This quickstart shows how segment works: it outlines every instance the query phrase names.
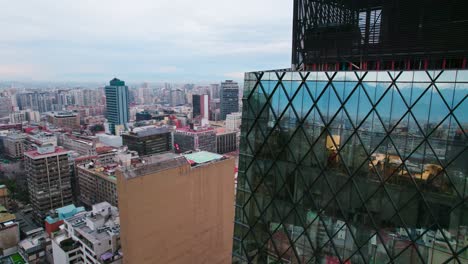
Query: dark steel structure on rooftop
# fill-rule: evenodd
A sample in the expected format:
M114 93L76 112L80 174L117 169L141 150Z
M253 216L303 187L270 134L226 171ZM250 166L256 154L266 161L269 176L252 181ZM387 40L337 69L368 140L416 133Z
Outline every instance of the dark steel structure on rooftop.
M467 67L468 41L468 1L464 0L324 0L294 0L293 45L292 63L296 70L416 70L439 69L458 69Z

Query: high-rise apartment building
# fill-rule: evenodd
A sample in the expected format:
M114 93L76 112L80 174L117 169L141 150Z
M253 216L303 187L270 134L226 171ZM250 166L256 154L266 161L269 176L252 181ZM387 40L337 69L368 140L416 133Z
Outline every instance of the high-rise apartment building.
M468 208L466 204L468 193L468 136L468 89L467 50L468 22L466 13L468 1L378 1L295 0L294 5L293 69L246 73L243 106L233 254L233 263L468 263Z
M9 116L13 109L11 97L9 96L4 96L0 95L0 118L1 118Z
M17 104L20 110L25 110L30 109L34 111L37 111L41 113L55 110L54 107L55 93L49 92L39 92L35 91L35 92L20 93L16 95Z
M171 130L165 127L158 127L151 126L147 127L143 127L135 128L131 131L127 133L122 135L123 145L127 146L129 150L137 151L140 156L142 156L166 152L172 149L172 134Z
M71 170L68 155L69 151L62 148L51 145L46 145L24 153L25 159L25 170L27 174L27 180L30 199L35 218L38 222L42 223L49 210L65 206L72 203Z
M220 115L221 120L225 120L227 114L230 114L235 112L239 112L239 87L238 83L231 80L225 80L227 81L221 83L220 100Z
M110 81L110 85L105 87L106 103L106 117L108 121L109 125L109 130L112 134L116 135L116 132L124 130L129 120L129 93L128 86L126 86L124 81L115 78Z
M117 171L122 249L125 263L230 263L232 249L234 182L234 159L226 159L221 155L205 152L199 152L183 156L167 153L146 157L146 162L134 167L130 167Z
M210 95L212 99L219 99L220 97L220 85L218 84L210 84L210 89L209 87L210 93Z

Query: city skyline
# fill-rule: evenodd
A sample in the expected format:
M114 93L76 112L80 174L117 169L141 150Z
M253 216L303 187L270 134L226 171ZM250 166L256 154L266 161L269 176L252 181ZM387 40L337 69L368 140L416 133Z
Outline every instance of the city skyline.
M11 2L5 6L4 13L0 21L3 32L0 38L1 46L0 81L52 81L101 82L115 76L130 82L153 81L208 82L216 80L229 79L242 80L244 72L255 69L272 67L285 68L290 57L292 12L284 12L292 9L292 3L277 0L273 3L265 1L238 1L227 3L206 0L194 3L190 1L165 2L139 1L138 3L101 1L97 3L88 1L72 2L41 1L41 3L22 3ZM268 16L261 15L266 6L268 6ZM175 13L179 19L173 19Z

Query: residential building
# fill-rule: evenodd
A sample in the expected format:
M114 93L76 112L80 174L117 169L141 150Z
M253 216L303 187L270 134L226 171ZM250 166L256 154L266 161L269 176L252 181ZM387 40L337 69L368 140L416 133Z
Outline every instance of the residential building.
M171 153L161 154L145 157L145 162L133 167L123 167L117 171L122 248L124 256L124 263L230 263L232 246L234 183L234 159L226 159L221 155L205 152L198 152L192 154L181 156Z
M237 151L238 147L237 140L238 142L238 132L234 131L226 131L222 129L216 133L216 139L217 153L222 154Z
M117 164L111 165L100 165L93 162L82 164L78 164L76 168L79 187L79 195L78 199L85 205L90 206L97 203L108 201L112 206L118 206L117 191L115 172Z
M140 156L149 155L168 151L172 149L172 133L170 129L165 127L145 126L147 127L141 127L135 128L125 134L122 135L123 145L127 146L129 150L137 151Z
M9 196L9 192L7 187L5 186L7 185L0 185L0 205L3 205L8 208Z
M115 78L110 81L110 85L105 87L106 103L106 117L108 121L110 133L114 135L119 134L115 132L126 130L125 129L129 120L130 113L129 112L129 93L128 86L126 86L124 81Z
M85 207L77 207L73 204L72 204L52 210L52 213L48 215L45 219L45 230L47 233L49 237L53 237L60 231L60 227L64 222L64 220L84 211L85 211Z
M80 128L80 115L74 112L51 112L47 114L47 121L51 124L58 128L67 128L71 130L79 130Z
M33 92L20 93L16 94L17 104L20 110L25 110L30 109L42 113L55 110L54 107L55 93L51 92L40 92L37 91Z
M24 149L25 134L21 133L10 133L5 137L3 139L3 145L5 152L6 156L13 159L18 159L23 157Z
M180 128L176 129L173 135L174 137L174 149L178 152L183 152L197 150L202 150L212 152L216 152L216 132L212 127L205 128L201 127L201 128L191 125L191 127Z
M65 206L72 203L71 170L68 155L69 151L62 148L51 145L45 145L24 153L25 159L24 164L27 175L27 180L30 199L36 221L42 223L49 210Z
M467 56L468 24L467 15L468 1L374 1L296 0L294 6L292 69L286 69L246 73L243 106L233 254L233 263L468 263L466 237L468 208L464 205L468 196L467 136L468 122Z
M242 113L238 112L239 113L233 113L226 115L226 119L225 126L228 131L239 131L242 119Z
M46 132L37 132L39 133L32 134L28 134L25 136L25 140L23 141L24 149L25 151L34 150L37 146L50 145L57 146L57 138L54 134Z
M27 263L33 264L52 263L52 253L51 255L52 250L51 241L47 234L41 228L31 233L30 233L28 237L18 243L18 251L19 253Z
M22 123L27 121L26 117L26 113L23 111L15 111L10 113L9 112L9 117L10 123Z
M170 92L170 98L171 106L177 106L184 105L185 103L185 97L184 92L180 89L171 89Z
M52 246L54 263L68 264L75 263L98 264L104 263L113 264L117 264L122 263L122 253L120 249L120 222L118 209L106 202L93 205L91 211L77 213L73 216L64 219L63 230L52 239Z
M7 256L17 252L17 245L20 240L20 234L19 225L14 214L9 213L5 207L0 203L0 256Z
M239 112L239 87L238 83L231 80L225 80L227 81L221 83L220 102L220 115L221 120L225 120L227 114L236 113L234 112Z
M0 118L6 117L9 116L13 109L11 98L12 97L6 96L4 96L0 95Z
M60 145L69 150L71 150L75 151L80 154L86 156L92 156L97 154L96 150L98 141L98 139L94 137L88 137L70 134L62 133L59 136L59 141Z
M38 123L41 121L41 117L39 112L28 109L29 110L23 110L21 111L25 113L26 120L29 122Z

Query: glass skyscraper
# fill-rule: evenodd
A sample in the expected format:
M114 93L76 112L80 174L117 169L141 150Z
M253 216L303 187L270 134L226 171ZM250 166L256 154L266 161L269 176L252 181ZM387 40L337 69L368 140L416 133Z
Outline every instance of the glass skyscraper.
M226 115L239 111L239 87L238 83L231 80L225 80L227 81L221 83L220 100L220 115L221 120L225 120L226 119Z
M106 117L108 121L109 127L110 132L115 135L118 130L123 130L128 122L129 120L129 93L128 86L126 86L124 81L115 78L110 81L110 85L105 87L106 101Z
M386 24L395 10L386 8L382 1L317 1L295 0L295 37L318 38L316 44L302 45L308 41L293 41L293 69L253 72L245 74L239 168L237 187L233 263L464 263L468 263L468 71L465 64L466 50L457 50L447 55L413 54L409 48L406 57L380 55L378 45L384 46L388 28ZM342 50L342 56L335 56L335 51L315 49L329 41L325 36L332 33L349 37L350 45L367 45L375 49L374 55L370 56L367 48L361 48L361 60L354 61L354 49ZM304 19L325 15L346 15L354 19ZM345 34L346 30L359 32L361 18L365 19L363 34ZM376 20L375 16L382 16L378 28L372 29L366 24ZM302 25L311 21L325 24L320 27ZM351 24L340 27L339 21ZM431 41L429 32L424 37Z

